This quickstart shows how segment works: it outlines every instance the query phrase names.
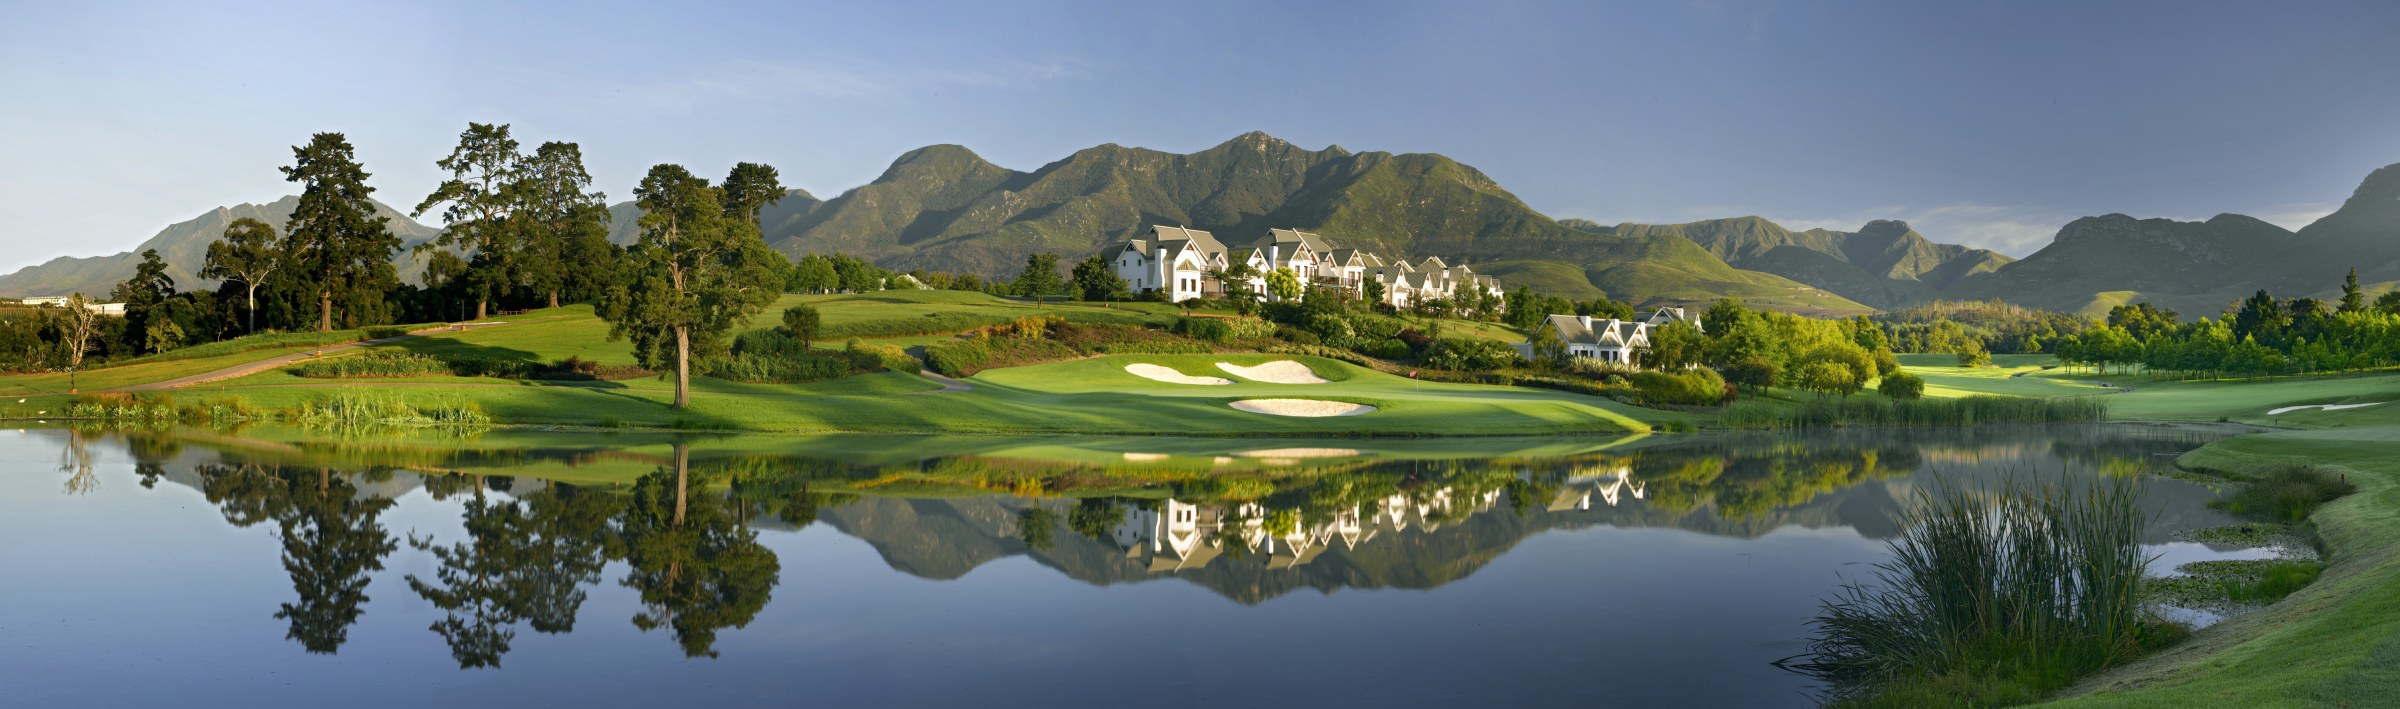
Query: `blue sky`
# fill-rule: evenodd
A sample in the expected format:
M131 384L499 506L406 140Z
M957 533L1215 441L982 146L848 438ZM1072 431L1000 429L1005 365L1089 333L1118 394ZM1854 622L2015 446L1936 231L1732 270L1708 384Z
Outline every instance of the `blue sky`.
M291 193L276 170L312 131L346 131L388 203L410 207L438 181L435 166L468 120L512 123L520 141L580 141L602 188L621 200L648 165L673 161L714 176L741 159L778 165L788 182L826 197L874 178L900 152L931 143L962 143L1000 165L1027 170L1104 141L1188 153L1258 129L1312 148L1443 153L1480 168L1545 214L1603 221L1679 221L1756 213L1795 227L1853 228L1871 218L1905 218L1936 239L2030 254L2072 217L2111 212L2192 219L2239 211L2295 227L2335 207L2368 172L2400 158L2400 2L1722 2L1039 3L616 4L46 3L9 8L0 38L0 271L64 255L113 253L210 208Z

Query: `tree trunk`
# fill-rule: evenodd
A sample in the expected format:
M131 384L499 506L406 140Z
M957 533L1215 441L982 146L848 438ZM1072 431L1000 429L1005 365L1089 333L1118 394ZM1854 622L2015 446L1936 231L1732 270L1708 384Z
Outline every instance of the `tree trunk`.
M673 450L677 476L676 501L673 525L678 528L683 526L686 514L686 507L689 449L686 443L678 442L673 445Z
M475 319L479 321L485 319L487 315L488 300L479 298L477 305Z
M558 291L553 290L548 293L548 307L554 309L559 307Z
M679 325L674 327L676 342L676 382L673 407L677 409L689 409L689 360L690 356L688 330L687 326Z
M249 334L256 334L256 329L255 324L256 308L255 295L256 285L248 286L246 298L248 307L248 328Z
M320 291L320 319L319 332L328 332L332 331L332 299L329 291Z

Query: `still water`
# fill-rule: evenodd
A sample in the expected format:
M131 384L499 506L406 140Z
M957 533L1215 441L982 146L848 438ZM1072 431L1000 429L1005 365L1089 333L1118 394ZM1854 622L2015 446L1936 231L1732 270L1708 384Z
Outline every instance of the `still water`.
M1809 706L1809 684L1768 664L1796 652L1819 597L1870 572L1910 495L1942 484L1991 489L2006 480L2138 474L2210 439L2203 431L2122 426L1823 434L1805 438L1728 436L1470 441L888 438L653 438L560 433L398 434L328 440L299 433L33 429L0 435L0 703L12 706L670 706L757 702L849 706ZM2256 553L2173 541L2174 532L2224 523L2203 486L2152 477L2143 492L2157 566Z

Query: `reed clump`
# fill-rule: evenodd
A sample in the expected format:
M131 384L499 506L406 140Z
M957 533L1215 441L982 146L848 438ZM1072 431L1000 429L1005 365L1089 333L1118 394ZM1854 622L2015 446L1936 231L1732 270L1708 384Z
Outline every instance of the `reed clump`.
M2098 480L2085 489L2011 485L1995 495L1952 489L1922 493L1905 521L1908 531L1893 542L1872 583L1846 585L1812 621L1807 652L1776 664L1826 682L1829 703L1842 706L2000 705L2031 701L2080 677L2179 639L2186 631L2145 611L2142 588L2149 563L2138 542L2145 516L2136 503L2138 483L2131 479Z
M1728 428L1751 430L1796 430L1869 426L1923 427L1966 427L1990 424L2091 423L2106 419L2108 403L2096 397L2044 399L1995 396L1972 396L1952 399L1896 400L1866 397L1821 398L1792 403L1761 401L1739 402L1727 408L1720 418Z
M304 403L289 412L287 418L305 426L337 429L364 426L433 426L478 427L491 425L491 418L479 405L472 402L431 402L409 403L395 398L356 392L339 392L324 398Z
M2340 473L2309 465L2292 465L2273 470L2264 477L2244 486L2233 494L2210 504L2230 513L2282 522L2300 522L2306 520L2322 504L2357 491L2356 486Z

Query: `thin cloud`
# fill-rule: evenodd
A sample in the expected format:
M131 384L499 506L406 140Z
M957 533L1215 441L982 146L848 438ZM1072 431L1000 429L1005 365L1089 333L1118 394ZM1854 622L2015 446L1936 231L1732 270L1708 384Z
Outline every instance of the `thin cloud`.
M2339 205L2338 203L2316 202L2279 205L2256 215L2261 220L2296 231L2332 213Z
M1056 60L995 60L967 66L912 67L865 60L832 60L788 62L749 60L700 69L686 75L657 80L617 82L600 92L614 109L658 113L680 113L727 102L759 102L776 103L823 99L850 99L893 96L952 87L992 89L1018 88L1088 77L1088 73L1079 62Z

